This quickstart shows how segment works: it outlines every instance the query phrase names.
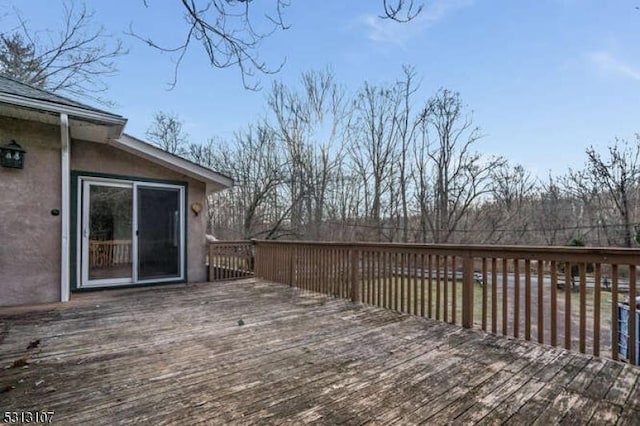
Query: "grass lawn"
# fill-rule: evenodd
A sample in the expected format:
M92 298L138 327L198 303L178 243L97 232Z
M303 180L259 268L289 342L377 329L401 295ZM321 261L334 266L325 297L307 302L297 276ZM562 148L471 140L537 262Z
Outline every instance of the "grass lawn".
M422 307L424 298L424 315L439 320L460 324L462 319L462 281L449 279L446 283L441 280L437 285L434 279L429 290L428 279L423 281L419 278L395 276L362 281L362 300L367 303L417 315L423 315ZM611 292L601 290L600 313L600 351L610 351L612 308ZM496 288L496 309L494 314L492 308L492 294L491 283L487 283L486 292L486 312L487 330L492 331L495 316L495 330L499 333L503 333L503 290L501 282ZM593 350L594 332L594 289L587 289L585 296L585 316L586 344L588 353ZM578 341L580 334L580 292L571 292L570 321L572 347L578 348ZM565 327L565 305L567 293L559 288L556 292L556 321L557 345L564 345ZM543 339L545 343L551 343L551 285L544 285L542 306L543 326ZM532 283L530 297L530 338L538 341L538 293L537 284ZM516 311L514 304L515 292L514 285L507 289L506 327L508 335L515 335ZM517 318L519 337L524 337L527 324L524 317L527 313L524 282L520 282L519 291L519 304ZM482 324L483 312L483 286L474 283L474 322L479 328Z

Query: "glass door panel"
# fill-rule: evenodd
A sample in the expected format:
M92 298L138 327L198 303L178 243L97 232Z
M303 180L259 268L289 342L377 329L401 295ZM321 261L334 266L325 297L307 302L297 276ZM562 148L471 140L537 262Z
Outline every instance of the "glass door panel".
M133 268L132 246L133 190L132 186L127 187L90 183L85 188L87 200L86 204L84 237L87 250L87 273L86 277L88 281L116 280L120 282L131 281Z
M164 279L181 277L182 230L181 205L181 188L173 188L138 185L137 190L138 264L138 280Z

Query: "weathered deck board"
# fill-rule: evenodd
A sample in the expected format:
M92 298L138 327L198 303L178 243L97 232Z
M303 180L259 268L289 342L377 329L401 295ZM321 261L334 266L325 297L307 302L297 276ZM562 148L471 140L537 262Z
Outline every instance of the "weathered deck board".
M22 314L0 309L0 390L16 387L0 394L1 410L56 410L54 421L66 424L221 424L225 423L412 424L483 424L614 423L631 424L640 418L640 368L522 341L462 329L447 324L326 297L255 279L238 281L77 295L70 304ZM4 368L28 353L30 365L18 368ZM27 344L40 338L40 347L27 351Z

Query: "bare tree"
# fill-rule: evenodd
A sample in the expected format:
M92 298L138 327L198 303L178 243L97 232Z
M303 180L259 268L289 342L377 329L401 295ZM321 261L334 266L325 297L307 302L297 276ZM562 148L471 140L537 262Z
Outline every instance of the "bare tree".
M224 173L232 177L236 183L235 188L211 195L210 203L216 216L213 228L218 235L249 239L254 238L275 238L285 235L290 235L291 230L286 223L290 216L290 204L284 195L286 178L286 161L275 134L269 126L261 125L236 134L232 145L220 145L214 155L215 161Z
M189 143L185 157L202 166L215 170L221 169L222 165L218 163L219 159L217 156L217 147L225 144L224 141L216 137L208 139L205 143Z
M609 234L615 233L624 247L632 247L634 239L633 219L632 215L635 210L635 204L638 199L638 181L640 177L640 136L636 136L636 142L630 145L627 141L616 139L614 143L608 147L608 157L604 157L592 147L586 149L587 161L585 169L580 171L570 171L569 178L573 192L584 199L597 201L598 205L595 213L599 215L599 220L603 222L607 221L602 215L608 213L617 220L614 226L604 227Z
M473 125L471 117L465 113L459 94L443 88L428 101L421 115L423 145L419 154L426 156L422 163L418 165L419 172L427 175L418 176L420 203L423 223L430 229L434 243L449 242L465 215L478 199L491 191L491 171L505 162L502 158L485 158L480 154L473 151L473 146L481 136L479 128Z
M413 0L383 0L383 4L384 14L380 16L383 19L390 19L399 22L408 22L418 16L422 12L423 6L422 2L416 5Z
M259 81L254 79L256 74L272 74L278 72L283 66L284 62L274 67L270 66L260 58L261 42L272 34L289 28L284 17L285 10L290 4L290 0L273 0L257 2L253 0L181 0L183 12L184 27L180 29L181 41L173 45L167 45L156 42L152 37L140 35L132 27L128 33L158 50L175 54L173 79L170 86L174 87L177 83L180 66L187 52L195 45L202 48L211 66L215 68L237 67L240 71L244 87L253 90L260 89ZM403 23L413 20L422 10L422 4L414 4L414 0L383 0L383 10L381 18ZM146 7L150 7L152 0L143 0Z
M404 79L398 83L401 100L401 106L396 118L398 122L398 142L400 146L399 161L399 190L402 218L402 242L408 242L409 218L409 194L410 166L409 162L410 148L415 144L416 132L419 126L419 121L412 116L412 99L419 88L419 83L416 83L416 75L415 68L408 66L403 66Z
M113 75L117 71L114 60L127 53L120 40L114 38L101 27L96 27L94 21L94 13L83 6L77 10L72 2L63 3L64 12L62 27L58 32L48 31L35 31L29 27L29 23L18 14L19 27L13 30L0 33L0 74L10 77L31 85L56 92L61 92L106 103L98 94L109 88L103 78Z
M528 232L530 227L529 221L525 214L527 206L530 202L535 188L535 181L529 172L522 165L511 165L505 162L491 171L491 193L492 199L488 204L491 221L489 230L490 241L496 242L504 239L510 243L519 243Z
M367 220L367 225L372 227L375 233L374 238L377 242L383 240L385 209L388 217L390 212L388 208L392 197L393 180L398 170L397 163L398 150L396 144L398 122L397 117L401 102L396 87L378 87L365 83L364 87L359 91L354 102L354 114L350 124L348 137L350 144L348 148L349 156L364 192L363 214Z
M152 143L164 150L173 154L180 155L186 154L188 136L183 129L183 123L177 114L159 111L154 114L152 123L146 131L146 135Z
M541 185L541 190L536 203L538 208L534 210L534 225L538 231L543 235L544 243L551 245L565 245L569 239L569 233L568 228L572 227L573 209L570 200L566 191L558 180L549 174L548 180Z
M274 130L283 144L287 157L289 185L291 197L291 220L293 228L304 229L309 238L318 239L322 223L325 218L326 203L331 186L335 181L335 173L341 162L342 152L339 138L344 117L343 92L335 82L332 72L307 72L302 75L302 91L292 89L279 82L274 83L268 102L275 119Z

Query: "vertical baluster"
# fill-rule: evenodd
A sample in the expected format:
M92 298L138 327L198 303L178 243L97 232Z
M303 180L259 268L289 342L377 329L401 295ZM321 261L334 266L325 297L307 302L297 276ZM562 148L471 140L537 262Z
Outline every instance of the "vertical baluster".
M435 318L440 321L441 295L440 281L441 273L441 260L440 255L435 255L436 267L436 275L435 279L436 293L436 300L435 307L436 313Z
M324 246L322 250L323 250L322 278L322 284L323 294L331 296L333 293L332 277L333 263L333 249L329 246Z
M581 353L586 353L586 265L583 261L579 264L580 286L579 292L580 290L579 325L579 349Z
M594 324L593 335L593 352L594 356L600 356L600 344L601 300L601 264L595 264L594 277L594 309L593 313L594 317L593 320ZM616 344L614 341L612 344Z
M330 296L336 293L336 289L337 289L340 272L339 261L339 247L335 247L331 252L331 266L332 264L331 273L332 277L331 278L331 283L329 293Z
M313 263L314 257L314 250L313 246L307 244L307 291L313 291L313 285L314 267Z
M514 259L513 264L514 262L514 320L513 329L514 337L519 338L520 314L520 266L519 268L520 263L519 259Z
M376 306L382 306L383 279L382 268L382 253L379 248L376 252L376 269L377 273L376 286Z
M401 301L402 305L401 312L405 312L405 313L409 312L408 303L408 291L407 268L407 253L401 253L400 261L402 266L400 268L402 280L401 281L402 285L401 290Z
M552 346L557 346L557 329L558 328L557 321L557 289L558 285L557 276L557 265L556 261L551 261L550 268L551 281L550 294L550 337Z
M394 253L390 251L386 252L387 260L386 264L387 266L386 274L387 276L387 283L386 288L387 286L388 304L388 308L394 311L395 307L394 299L395 295L394 289L395 283L395 279L393 275L393 269L392 265Z
M508 259L504 258L502 260L502 334L507 336L508 330Z
M421 316L424 317L425 315L425 305L426 301L425 288L426 281L425 283L425 255L423 251L420 255L420 268L421 272L420 274L421 278L420 282L422 283L420 284L421 290Z
M328 250L328 263L327 267L329 276L327 286L326 288L328 296L332 296L336 294L336 290L338 285L339 267L339 247L334 247Z
M397 253L395 268L398 285L397 290L398 304L398 308L397 308L400 312L404 312L404 304L405 300L404 289L405 282L404 281L404 253Z
M451 296L452 304L452 317L451 321L454 325L456 323L457 315L457 299L456 301L457 295L457 287L458 283L457 276L456 260L456 256L451 256L451 274L452 292Z
M448 292L449 270L448 264L449 258L448 256L444 256L443 287L443 319L446 323L448 319Z
M368 301L365 303L373 305L374 301L375 290L374 286L375 282L374 265L374 258L375 252L372 248L366 252L367 260L367 297L365 300L363 297L363 301Z
M401 289L402 285L402 278L399 274L399 266L401 262L401 254L396 252L394 256L394 262L393 264L395 280L395 284L394 288L395 294L395 311L399 311L401 307L401 301L402 293Z
M544 262L540 260L537 260L537 302L537 331L538 343L544 344Z
M406 303L407 299L406 290L407 285L406 278L406 253L399 253L399 262L400 284L400 312L406 312Z
M325 279L324 281L326 270L327 272L325 257L327 252L324 247L320 246L318 248L318 293L325 294Z
M380 293L381 287L380 278L381 280L380 249L378 248L373 252L374 264L374 277L373 294L374 306L380 306L381 297Z
M363 303L375 304L375 250L370 250L367 255L369 259L368 260L370 264L369 268L370 272L368 291L369 293L368 298L369 302L368 303L362 294L361 297ZM365 285L363 281L363 291L365 291Z
M338 267L337 274L336 286L334 290L334 296L338 297L342 292L343 283L345 275L344 257L345 257L343 248L339 248L337 251L337 257Z
M497 285L498 287L497 273L498 269L497 264L497 260L494 256L491 260L491 268L492 272L491 283L491 297L492 325L491 327L492 333L497 334Z
M397 298L397 285L396 262L396 258L397 254L393 251L389 253L390 289L390 299L391 305L393 310L397 310L398 303Z
M530 259L525 259L525 340L531 340L531 316L532 312L531 305L531 263Z
M428 306L428 317L433 319L433 260L433 255L429 253L428 258L428 292L427 296Z
M637 332L636 299L637 288L636 265L629 265L629 322L628 326L629 334L629 362L633 365L638 365L637 342Z
M411 314L412 305L411 300L411 286L411 274L410 269L411 255L409 252L405 252L403 256L403 273L405 286L404 290L405 308L405 312Z
M565 309L564 326L565 340L564 338L565 349L571 349L571 309L572 287L572 283L571 270L572 266L570 262L566 262L565 265L565 284L564 288L565 294Z
M394 252L390 251L387 254L387 279L388 303L390 309L395 309L395 280L393 264L395 256Z
M382 278L383 284L383 307L390 309L389 288L389 254L387 250L383 250L382 254L383 264L383 280Z
M345 270L343 262L344 258L344 249L339 247L336 251L336 261L337 265L336 274L336 279L335 286L333 291L333 295L337 297L337 295L341 294L341 290L343 285L343 281L345 273Z
M418 267L418 256L414 251L411 255L411 263L413 266L413 270L411 274L413 281L413 315L420 315L418 295L418 275L417 271Z
M487 258L483 256L482 261L482 321L482 330L485 331L487 330L487 309L488 303L487 299L488 293L487 287L488 285L487 280L488 276L487 269Z
M231 274L232 278L237 278L238 274L237 253L236 254L237 247L235 244L232 248L232 263Z
M314 286L316 282L315 277L315 248L309 244L307 247L308 254L307 252L307 265L309 277L309 286L308 290L312 293L315 289Z
M611 265L611 277L612 281L611 286L611 296L612 300L611 309L611 324L612 346L612 358L617 361L619 356L618 346L619 338L618 315L618 304L619 300L618 289L618 264L614 265Z
M323 292L324 261L323 258L324 254L324 250L322 246L316 246L317 256L316 261L317 265L316 280L317 278L316 285L316 292L322 294Z
M304 246L299 246L297 249L297 259L298 277L298 281L297 283L299 288L305 289L306 283L306 267L305 269L306 261L306 251Z
M323 293L328 295L331 294L330 287L331 258L331 250L327 245L323 249Z

